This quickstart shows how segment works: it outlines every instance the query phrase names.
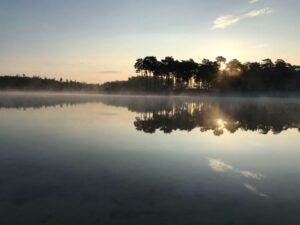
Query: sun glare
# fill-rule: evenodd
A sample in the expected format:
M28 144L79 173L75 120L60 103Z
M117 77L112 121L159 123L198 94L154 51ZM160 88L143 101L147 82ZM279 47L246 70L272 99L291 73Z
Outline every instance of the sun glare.
M220 71L222 71L226 70L226 64L225 63L221 63L220 67Z
M217 123L220 129L223 129L225 127L226 121L222 120L223 119L219 119L218 118Z

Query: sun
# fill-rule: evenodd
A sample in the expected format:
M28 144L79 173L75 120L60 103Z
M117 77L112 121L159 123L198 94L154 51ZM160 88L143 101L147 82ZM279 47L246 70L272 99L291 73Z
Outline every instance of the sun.
M224 123L222 119L218 119L217 121L218 125L222 126Z
M222 62L220 65L220 71L222 71L226 70L226 63Z

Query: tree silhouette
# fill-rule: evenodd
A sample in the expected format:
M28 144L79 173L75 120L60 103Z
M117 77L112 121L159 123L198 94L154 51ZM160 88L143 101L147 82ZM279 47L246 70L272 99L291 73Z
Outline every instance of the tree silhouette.
M63 82L62 78L58 81L46 78L43 79L37 76L30 77L17 75L15 76L0 76L0 89L27 90L49 90L62 91L66 90L83 91L94 91L108 93L138 92L149 93L181 93L185 91L195 91L193 93L198 93L199 91L210 92L240 92L244 93L255 92L268 92L272 93L277 92L300 92L300 67L288 63L281 59L276 60L274 64L271 59L265 59L260 62L251 62L241 63L238 59L234 59L228 62L223 56L219 56L213 61L204 58L200 64L192 59L179 61L170 56L166 57L160 61L154 56L148 56L136 60L134 67L139 76L131 77L126 81L119 81L107 82L100 85L85 84L70 80Z
M144 71L147 75L148 73L160 78L159 88L151 87L150 90L164 91L165 90L187 90L196 88L201 90L210 91L237 91L241 92L262 91L271 91L275 92L290 91L300 91L300 70L298 66L294 66L279 58L274 64L271 59L265 59L260 62L251 62L241 63L238 59L234 59L226 63L227 59L222 56L218 56L215 61L211 61L208 59L203 59L201 63L197 63L192 59L179 61L169 56L159 61L155 57L151 56L143 59L138 59L136 65L137 71ZM143 90L147 89L145 86Z
M67 81L63 82L62 77L58 80L46 78L41 78L37 76L29 77L25 75L19 76L9 76L0 76L0 90L11 90L34 91L75 91L79 92L83 91L88 92L99 92L101 89L99 84L90 84L82 83L75 81Z

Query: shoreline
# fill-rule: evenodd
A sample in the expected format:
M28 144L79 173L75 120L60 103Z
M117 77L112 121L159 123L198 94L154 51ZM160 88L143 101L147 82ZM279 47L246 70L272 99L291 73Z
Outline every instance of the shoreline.
M0 95L12 94L19 95L61 95L70 95L74 96L78 95L85 96L116 96L123 97L121 96L134 97L205 97L228 98L236 97L240 98L296 98L300 98L300 92L240 92L197 92L199 93L191 92L170 92L166 93L136 92L104 92L82 91L62 91L40 90L36 91L32 90L0 90Z

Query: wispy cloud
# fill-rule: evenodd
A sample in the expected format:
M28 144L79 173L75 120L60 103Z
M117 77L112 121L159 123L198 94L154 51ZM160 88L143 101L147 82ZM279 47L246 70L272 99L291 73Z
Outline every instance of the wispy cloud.
M261 174L256 173L246 170L241 170L237 168L235 168L231 165L221 160L217 159L208 158L209 164L209 165L213 171L220 173L234 173L239 175L245 178L250 179L257 180L257 181L262 179L266 177L265 176ZM261 197L268 198L266 197L270 197L268 195L262 192L258 191L256 187L247 183L243 183L242 181L241 185L245 187L248 190L252 192Z
M253 10L247 13L246 16L247 17L255 17L265 15L271 14L273 11L273 10L267 7L268 8L265 8L257 10Z
M246 178L252 178L250 179L260 180L265 177L264 175L256 173L246 170L241 170L237 168L235 168L231 165L221 160L217 159L208 158L209 164L209 165L213 171L218 172L224 173L227 172L233 172L242 176Z
M257 188L252 185L245 183L244 186L247 190L251 191L261 197L267 198L268 196L268 195L257 190Z
M238 171L240 174L247 178L251 178L253 179L260 180L265 177L263 176L265 175L259 174L257 174L250 171Z
M236 23L240 20L239 18L232 15L228 15L224 16L221 16L219 17L215 20L212 28L215 29L225 28L231 25Z
M252 4L256 3L261 0L252 0L248 3Z
M245 14L239 16L231 15L219 16L218 19L217 17L213 23L212 29L223 29L228 27L239 22L240 21L247 18L252 18L260 16L267 15L273 13L273 9L272 9L268 7L265 8L253 10L250 11Z
M223 172L232 171L233 169L233 167L231 165L227 164L224 162L220 160L214 159L209 159L209 164L212 170L213 170L217 172Z

